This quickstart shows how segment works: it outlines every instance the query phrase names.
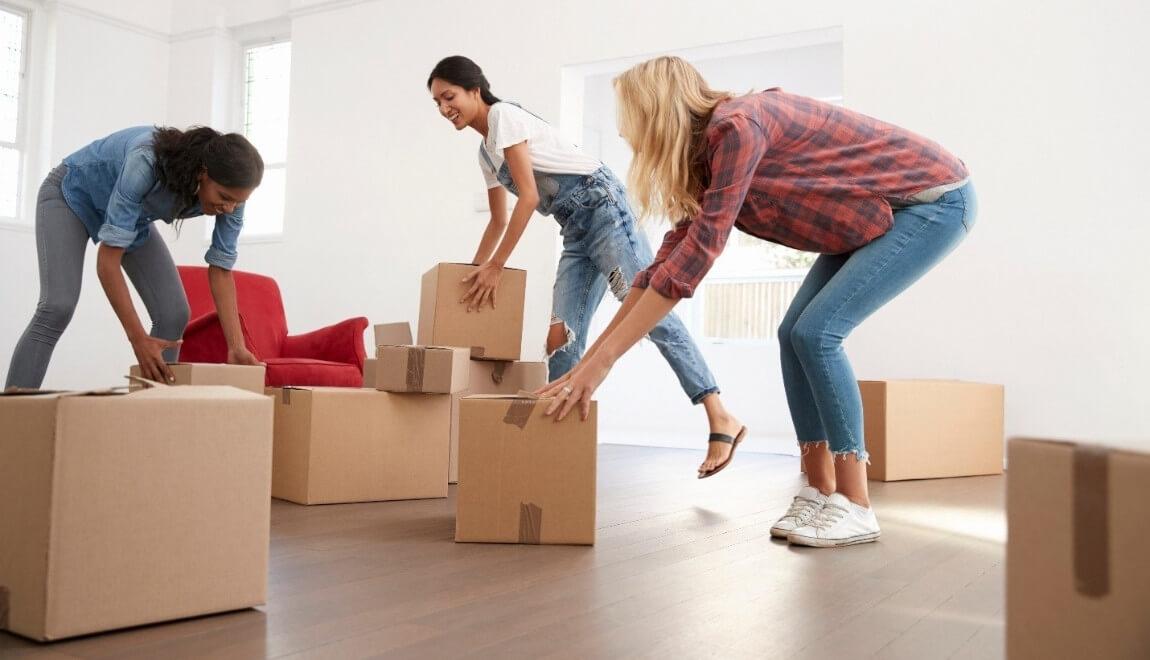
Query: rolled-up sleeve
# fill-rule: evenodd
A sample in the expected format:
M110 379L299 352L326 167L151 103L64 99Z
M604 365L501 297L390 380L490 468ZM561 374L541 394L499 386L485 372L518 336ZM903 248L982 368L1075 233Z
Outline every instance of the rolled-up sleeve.
M691 297L724 248L768 145L764 129L748 116L736 115L722 120L709 132L708 141L711 180L702 197L700 212L692 219L683 223L667 236L658 258L645 273L636 278L636 285L644 284L666 297L675 299ZM674 245L667 243L673 238Z
M669 255L686 234L689 222L681 222L665 234L661 245L653 261L648 267L637 274L631 287L640 288L648 288L651 280L651 273L659 268L666 260Z
M209 264L228 270L233 270L238 257L237 245L239 236L243 225L243 211L244 207L241 203L231 214L221 214L216 216L211 244L205 256L205 261Z
M136 148L129 152L109 198L105 213L104 224L100 227L97 237L99 241L112 247L126 248L132 245L139 233L139 223L143 200L157 182L154 167L154 155L150 147L143 146Z

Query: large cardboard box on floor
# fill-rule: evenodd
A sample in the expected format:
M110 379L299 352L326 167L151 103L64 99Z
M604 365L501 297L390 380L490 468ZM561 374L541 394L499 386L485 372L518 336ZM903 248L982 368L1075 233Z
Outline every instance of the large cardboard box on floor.
M520 360L526 279L526 271L505 267L498 290L495 310L486 304L480 311L468 312L466 305L459 302L472 285L461 281L476 267L468 264L442 263L423 274L417 344L426 345L470 347L472 359L513 361Z
M175 380L170 385L227 385L259 394L264 394L265 384L265 367L259 366L206 363L169 363L169 367ZM138 365L132 365L129 373L135 377L141 377L141 372ZM132 384L132 390L141 388L140 384Z
M501 395L475 395L463 398L460 411L460 479L457 496L456 541L537 544L594 544L595 534L596 498L597 408L593 402L589 419L583 422L575 412L559 423L542 414L553 400Z
M533 392L548 383L548 370L545 362L503 362L471 360L469 364L469 384L466 390L452 395L452 418L449 472L449 483L458 483L459 409L463 397L475 394L515 394L521 391Z
M37 640L52 640L138 625L258 606L266 601L272 441L272 401L267 397L233 388L188 386L147 389L130 393L57 393L0 395L0 628Z
M275 401L275 433L272 496L301 504L320 504L446 497L450 414L450 396L441 394L396 394L368 389L328 387L268 388Z
M1007 477L1006 625L1007 657L1013 660L1068 658L1150 658L1150 454L1150 443L1100 446L1047 440L1012 439L1009 445Z
M469 348L429 346L408 346L378 346L373 386L380 391L407 393L436 393L449 394L463 391L468 387L470 370Z
M1000 385L941 380L886 380L882 381L858 381L864 409L864 436L871 463L867 472L870 479L885 481L998 474L1002 472L1004 448L1004 388Z

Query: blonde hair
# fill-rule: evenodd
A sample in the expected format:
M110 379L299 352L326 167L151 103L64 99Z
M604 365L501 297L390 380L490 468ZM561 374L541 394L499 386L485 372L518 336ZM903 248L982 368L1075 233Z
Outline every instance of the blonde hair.
M721 102L732 97L731 93L711 89L693 65L678 57L665 56L639 63L613 80L618 102L618 121L621 134L631 147L634 155L628 174L629 193L637 203L641 219L663 215L676 224L697 214L701 208L697 198L702 189L699 159L704 148L703 131L715 107Z

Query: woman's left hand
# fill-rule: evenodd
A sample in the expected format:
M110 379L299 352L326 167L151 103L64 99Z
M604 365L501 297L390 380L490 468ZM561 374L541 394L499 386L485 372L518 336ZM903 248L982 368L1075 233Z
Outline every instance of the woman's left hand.
M496 307L496 293L503 271L503 266L493 261L486 261L463 279L463 283L472 282L471 287L460 301L461 304L466 303L469 311L479 311L485 301L489 301L492 309Z
M236 349L229 349L227 359L227 364L257 366L267 366L262 362L244 346Z
M593 394L609 373L611 366L597 356L593 356L580 362L572 371L536 392L540 397L555 397L544 414L550 416L555 414L555 422L562 421L575 406L579 406L580 418L585 421L589 416Z

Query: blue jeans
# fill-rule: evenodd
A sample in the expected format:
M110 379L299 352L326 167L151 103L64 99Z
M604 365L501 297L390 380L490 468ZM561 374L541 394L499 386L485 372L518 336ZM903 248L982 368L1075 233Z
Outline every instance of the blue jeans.
M895 210L893 227L883 236L848 254L819 256L804 280L779 329L782 371L786 396L800 446L826 440L833 455L855 454L858 461L866 461L869 455L864 443L862 402L856 378L841 344L855 327L926 273L963 240L974 224L977 206L974 189L969 183L934 201Z
M584 354L591 318L609 288L620 302L625 298L637 273L654 261L653 253L644 235L640 233L621 184L605 169L591 176L585 184L575 188L556 211L564 242L553 293L553 321L565 323L568 342L549 357L549 376L552 381L569 372ZM671 312L648 335L668 362L692 403L698 403L706 396L719 391L698 347L677 315Z

